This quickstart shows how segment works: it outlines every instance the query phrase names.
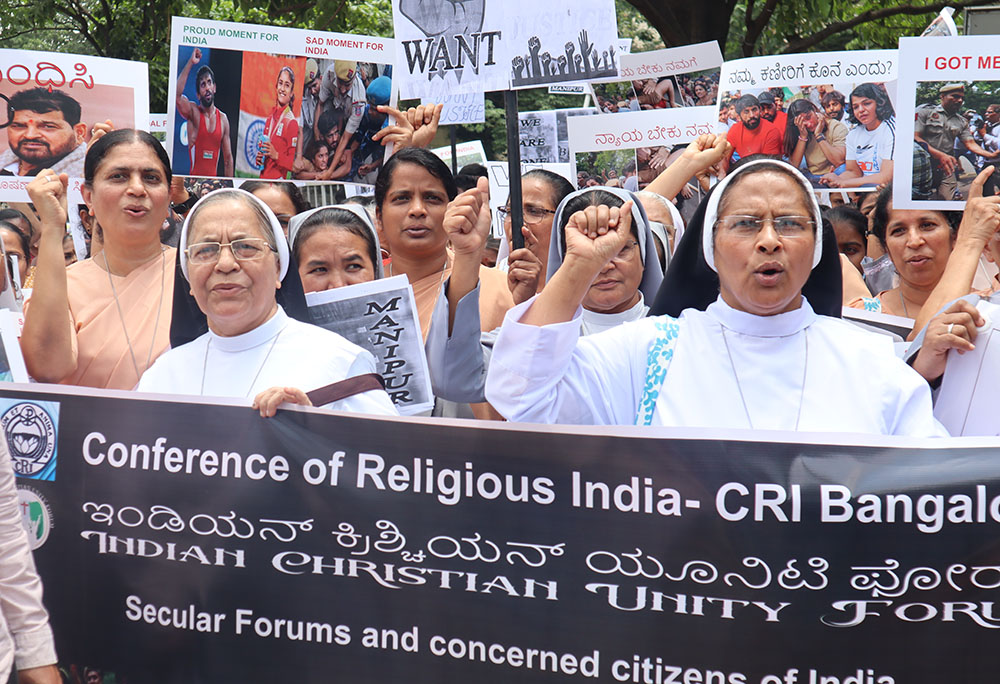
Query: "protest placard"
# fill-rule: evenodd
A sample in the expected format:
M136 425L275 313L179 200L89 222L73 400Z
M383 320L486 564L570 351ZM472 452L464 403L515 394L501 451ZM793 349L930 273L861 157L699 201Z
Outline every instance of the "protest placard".
M526 112L519 113L520 152L522 161L534 163L569 163L569 143L567 119L576 116L589 116L597 113L596 108L571 108L544 111Z
M777 154L802 170L817 191L844 190L871 190L892 180L899 118L895 106L898 59L896 50L872 50L758 57L725 62L721 70L719 125L735 148L733 160L756 153ZM754 96L742 117L737 113L743 96Z
M11 446L23 522L29 531L63 668L134 682L322 681L337 673L353 682L697 682L719 684L979 684L995 677L993 649L997 627L995 546L1000 520L999 440L916 440L774 433L689 430L551 427L366 418L297 407L264 420L247 406L146 400L133 393L6 385L0 401L0 420Z
M484 147L480 140L475 140L456 144L457 160L457 168L459 169L468 164L476 163L485 165L487 160ZM452 151L450 146L445 146L430 150L447 164L451 167Z
M390 73L396 45L392 39L287 28L173 17L168 100L168 129L173 171L181 175L355 182L373 184L387 150L372 138L386 119L375 106L395 103Z
M996 302L985 299L975 304L984 320L974 341L975 349L959 354L953 350L949 352L946 367L934 408L935 417L955 436L1000 436L1000 421L997 416L996 408L1000 397L1000 297Z
M574 184L579 188L609 185L632 191L642 190L657 176L680 156L687 144L700 135L713 133L716 110L712 107L688 107L627 113L612 116L576 117L568 120L570 152ZM687 219L708 189L694 183L677 198L678 207Z
M424 100L423 104L442 104L443 107L439 123L443 125L476 124L485 122L485 96L483 92L448 95L435 102Z
M401 98L422 98L435 103L450 95L465 93L480 93L507 89L509 85L508 33L511 17L517 13L513 3L502 0L472 0L458 5L451 0L392 0L394 34L397 40L396 73Z
M306 300L314 323L339 334L348 340L370 351L376 359L376 367L385 382L385 389L402 415L413 415L432 410L434 402L419 320L412 290L406 276L397 276L318 292L307 293Z
M620 59L620 80L592 84L596 103L600 113L616 113L651 109L696 106L717 106L718 100L720 71L723 60L717 41L703 43L649 52L625 54Z
M148 65L143 63L72 54L4 49L0 52L0 98L5 102L0 118L0 191L0 200L28 201L27 184L36 173L46 167L69 175L73 186L78 188L82 182L85 156L94 124L111 120L116 127L147 129L149 120L148 83Z
M167 125L167 113L151 113L149 116L149 132L164 145L166 141Z
M893 187L893 204L898 208L963 209L972 181L981 169L993 164L1000 156L997 125L984 119L987 107L1000 101L1000 57L995 57L995 39L989 36L962 36L930 39L904 38L900 39L898 100L899 112L898 139L906 141L896 162ZM991 178L985 190L986 194L996 194L999 179Z

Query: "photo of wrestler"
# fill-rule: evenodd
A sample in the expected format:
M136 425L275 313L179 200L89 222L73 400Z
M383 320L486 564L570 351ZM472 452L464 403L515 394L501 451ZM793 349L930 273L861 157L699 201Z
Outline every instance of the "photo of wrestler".
M174 130L174 147L172 161L172 172L185 175L233 177L234 171L235 139L230 114L238 111L241 66L240 53L226 50L180 46L177 63L179 67L176 86ZM220 82L216 74L224 74L224 81Z

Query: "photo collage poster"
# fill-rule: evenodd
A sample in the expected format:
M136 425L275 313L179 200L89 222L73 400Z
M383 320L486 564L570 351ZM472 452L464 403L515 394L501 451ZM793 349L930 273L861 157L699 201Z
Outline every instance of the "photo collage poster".
M720 74L723 57L716 41L654 51L621 55L619 80L592 84L596 105L602 114L620 113L695 106L717 106Z
M373 138L388 117L376 109L380 105L396 105L391 71L396 48L393 39L174 17L171 38L171 58L168 100L168 144L174 174L199 178L284 180L372 185L389 151Z
M891 180L896 153L896 84L899 61L896 50L872 50L757 57L725 62L722 67L717 129L724 131L734 147L733 162L742 157L760 153L778 155L801 170L817 191L870 191Z
M6 104L0 117L0 201L28 201L27 184L42 169L49 168L69 175L71 188L79 189L83 181L85 156L94 125L110 119L117 128L149 128L148 67L143 63L72 54L2 49L0 53L0 98Z

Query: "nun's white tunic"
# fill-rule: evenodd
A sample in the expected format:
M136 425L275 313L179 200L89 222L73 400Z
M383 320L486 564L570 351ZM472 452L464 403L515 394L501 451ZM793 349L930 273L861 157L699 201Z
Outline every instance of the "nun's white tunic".
M517 422L585 424L643 424L714 428L744 428L945 437L946 432L933 417L930 388L917 373L895 356L891 342L833 318L817 316L804 298L799 309L772 316L759 316L732 309L720 298L703 312L688 308L678 319L663 316L643 319L596 335L581 337L581 313L571 321L540 327L519 323L533 299L509 311L496 342L486 384L486 398L504 417ZM650 361L667 372L654 378L649 372Z
M187 344L166 352L144 373L137 387L139 391L173 394L252 398L261 391L278 386L294 387L307 392L353 376L376 372L374 358L369 352L328 330L290 318L279 306L277 312L267 321L253 330L237 336L223 337L209 332ZM370 414L399 415L388 396L383 390L370 390L324 406L330 409Z

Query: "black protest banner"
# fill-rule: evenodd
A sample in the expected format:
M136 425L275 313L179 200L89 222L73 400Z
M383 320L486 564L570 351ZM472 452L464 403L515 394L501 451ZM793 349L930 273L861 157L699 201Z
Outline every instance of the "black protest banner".
M242 407L149 401L118 393L74 394L12 386L0 398L0 416L17 415L5 423L19 473L40 473L55 458L49 481L18 478L32 527L62 664L100 667L132 682L389 681L569 681L800 684L972 683L993 680L1000 580L1000 471L996 449L945 440L922 447L879 447L657 438L633 429L578 432L446 424L414 419L382 420L288 410L267 421Z

